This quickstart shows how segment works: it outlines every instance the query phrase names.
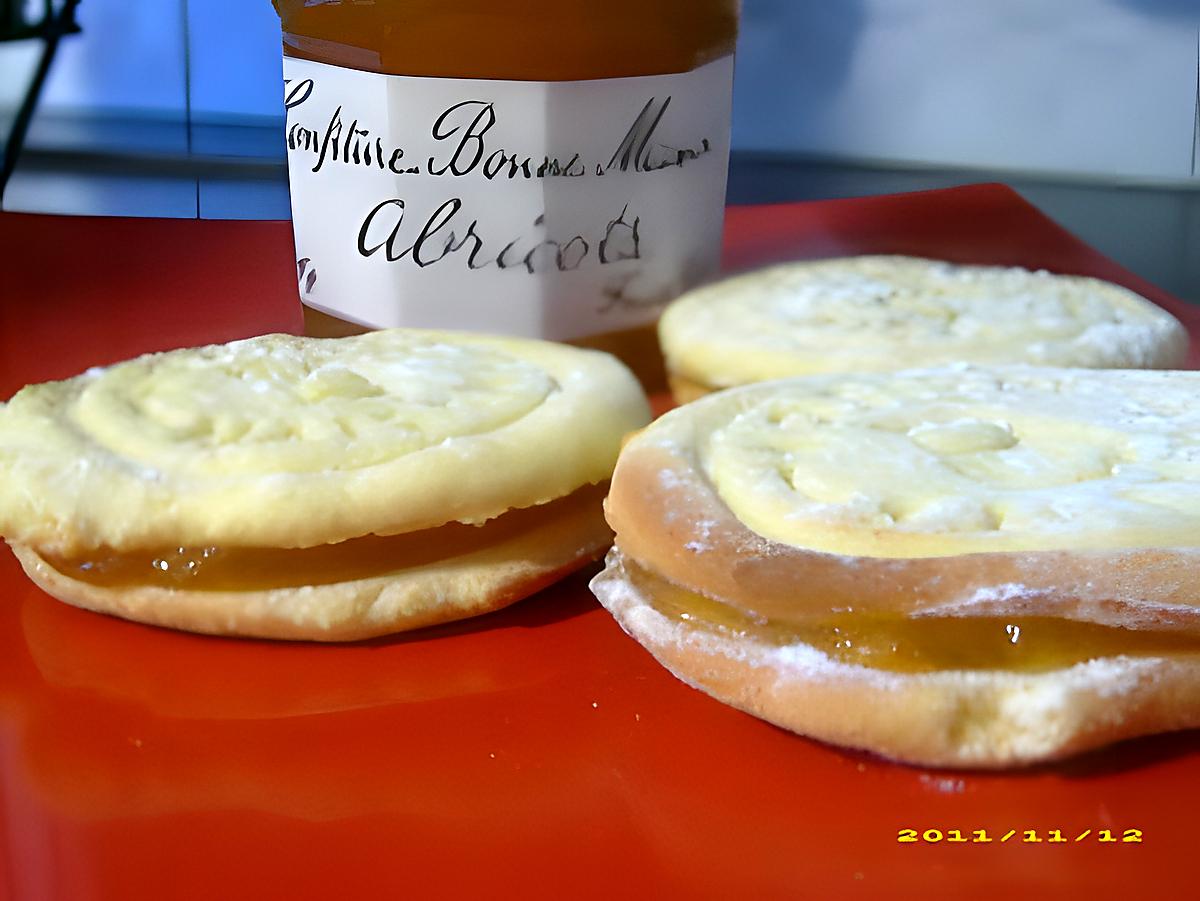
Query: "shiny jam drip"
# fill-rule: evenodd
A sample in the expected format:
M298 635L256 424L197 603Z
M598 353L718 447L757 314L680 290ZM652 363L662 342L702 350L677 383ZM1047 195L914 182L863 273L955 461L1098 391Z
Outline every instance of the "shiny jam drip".
M1031 673L1058 669L1096 658L1124 655L1143 657L1200 653L1200 635L1177 631L1137 630L1045 616L989 617L906 617L898 614L849 612L832 614L810 622L784 623L760 619L739 609L672 584L626 559L623 566L632 582L659 613L698 628L733 637L747 636L776 647L800 643L808 644L838 662L894 672L915 673L949 670L999 670Z
M582 488L563 498L539 506L509 511L479 526L458 523L387 537L370 535L330 545L298 549L283 549L242 547L172 548L123 553L96 553L85 558L66 558L43 555L47 562L64 575L101 587L125 587L151 585L200 591L255 590L328 584L374 577L400 570L429 565L494 547L501 543L518 539L552 522L593 515L599 520L608 483Z

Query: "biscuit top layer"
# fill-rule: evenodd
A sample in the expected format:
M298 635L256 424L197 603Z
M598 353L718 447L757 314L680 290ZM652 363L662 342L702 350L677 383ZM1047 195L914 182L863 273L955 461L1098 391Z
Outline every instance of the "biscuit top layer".
M643 432L627 447L689 448L706 482L736 518L761 536L787 545L839 555L903 558L994 552L1200 546L1200 373L1034 369L1022 367L990 370L963 367L889 374L809 377L727 391L672 412Z
M819 372L886 371L960 361L984 364L1028 364L1098 368L1165 368L1180 365L1187 351L1187 333L1172 316L1131 291L1100 280L1001 267L965 266L914 258L870 256L789 264L740 276L697 289L667 308L659 330L670 370L714 388Z
M386 342L357 340L351 348L337 342L285 340L243 342L133 360L103 372L84 374L71 404L70 421L113 454L156 470L165 469L179 476L343 472L379 465L455 438L489 432L517 421L542 404L557 388L552 376L538 366L490 348L427 342L414 335L393 335Z
M0 533L44 549L68 551L100 546L122 549L167 543L302 547L364 535L406 532L454 521L480 522L512 508L542 503L609 476L622 434L648 420L643 396L628 372L608 356L537 342L394 329L335 341L277 335L143 357L65 381L27 387L0 409Z

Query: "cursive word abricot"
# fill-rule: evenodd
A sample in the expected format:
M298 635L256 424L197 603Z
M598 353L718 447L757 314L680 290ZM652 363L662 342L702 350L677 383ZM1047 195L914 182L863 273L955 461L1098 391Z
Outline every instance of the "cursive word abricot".
M460 216L464 205L461 198L452 198L439 205L413 232L405 229L406 202L400 198L391 198L376 205L364 219L357 236L357 252L365 258L381 253L387 262L409 261L421 269L451 258L462 260L471 271L494 266L501 270L515 270L530 273L574 271L592 256L601 265L641 258L641 218L631 215L627 206L598 233L589 237L581 234L555 238L528 234L505 240L481 234L479 220L473 217L461 232L466 215ZM545 232L545 214L534 219L533 229Z

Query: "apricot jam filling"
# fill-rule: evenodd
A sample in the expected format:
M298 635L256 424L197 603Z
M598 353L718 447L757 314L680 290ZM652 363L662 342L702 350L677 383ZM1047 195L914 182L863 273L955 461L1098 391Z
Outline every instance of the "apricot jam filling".
M479 526L456 523L394 536L370 535L333 544L299 549L236 547L178 547L132 552L98 552L82 558L66 558L43 554L43 559L64 575L97 586L111 588L150 586L198 591L246 591L330 584L374 577L457 558L520 539L557 522L580 521L591 515L600 521L607 483L580 488L568 496L534 507L511 510Z
M801 643L814 647L836 662L901 673L919 673L952 670L994 670L1034 673L1058 669L1097 658L1119 656L1174 656L1200 653L1200 636L1178 631L1137 630L1045 616L981 617L909 617L888 614L836 613L810 623L786 623L759 619L740 609L675 585L626 559L622 562L627 576L647 602L664 616L716 634L750 638L777 647Z

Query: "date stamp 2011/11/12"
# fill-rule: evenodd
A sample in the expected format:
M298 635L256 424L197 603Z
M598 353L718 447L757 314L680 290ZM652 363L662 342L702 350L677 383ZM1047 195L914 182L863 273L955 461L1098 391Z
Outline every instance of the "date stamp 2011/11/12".
M1118 843L1143 843L1143 831L1139 829L1112 830L1108 829L1072 831L1066 832L1060 829L1039 830L1035 829L1011 829L1001 834L991 834L985 829L970 830L964 833L961 829L940 830L935 828L921 830L909 828L900 828L897 835L897 843L940 844L965 844L1006 843L1012 841L1023 843L1073 844L1090 841L1103 844Z

